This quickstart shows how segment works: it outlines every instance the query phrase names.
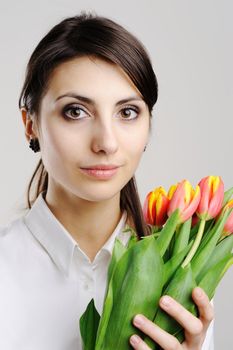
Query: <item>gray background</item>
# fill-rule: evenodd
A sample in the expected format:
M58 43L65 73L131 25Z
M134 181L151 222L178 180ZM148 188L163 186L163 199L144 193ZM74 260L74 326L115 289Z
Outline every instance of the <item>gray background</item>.
M138 37L148 49L159 84L159 99L154 109L153 130L150 141L136 174L140 194L142 202L150 190L160 185L168 189L170 185L185 178L195 186L202 177L209 175L221 175L227 189L233 185L232 138L233 56L232 42L233 26L232 16L233 10L233 1L189 1L185 0L175 1L111 1L37 1L21 0L20 2L10 0L0 2L0 60L1 116L0 139L1 178L0 187L1 198L0 213L0 224L3 225L23 213L22 207L24 203L26 186L40 156L29 149L26 140L20 114L17 106L20 89L22 85L26 64L33 49L50 28L65 17L78 14L80 10L94 10L100 15L108 16L124 26ZM231 316L233 312L232 298L233 288L233 268L226 273L217 290L215 298L215 349L232 349L231 330Z

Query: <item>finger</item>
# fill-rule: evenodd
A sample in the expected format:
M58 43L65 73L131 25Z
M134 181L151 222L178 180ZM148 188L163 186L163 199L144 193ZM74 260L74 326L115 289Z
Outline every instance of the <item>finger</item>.
M134 349L139 350L151 350L148 345L144 342L143 341L138 335L134 335L130 337L130 343L133 347Z
M134 325L147 335L164 349L166 350L181 349L181 345L177 339L173 336L165 331L155 324L150 320L144 316L140 314L139 314L134 317L133 322ZM140 339L139 343L133 348L140 350L144 350L150 349L146 343L141 339Z
M173 298L167 295L163 296L160 300L160 306L182 326L187 334L188 333L190 339L190 336L194 338L194 337L199 338L202 333L203 329L203 325L200 319L199 319L190 312Z
M207 328L212 320L214 319L214 309L207 295L202 288L198 287L197 287L193 289L192 296L194 300L198 307L199 313L199 317L203 324L204 328Z

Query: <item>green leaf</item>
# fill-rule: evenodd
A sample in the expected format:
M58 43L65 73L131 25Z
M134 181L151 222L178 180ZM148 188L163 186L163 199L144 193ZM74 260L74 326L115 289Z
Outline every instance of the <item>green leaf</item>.
M207 221L206 220L204 232L202 240L202 242L204 242L206 238L205 238L208 234L208 233L212 228L215 222L215 219L212 219ZM200 220L191 230L190 236L190 240L195 238L195 235L196 237L200 224Z
M113 304L113 290L111 280L113 279L111 278L110 282L107 288L107 291L103 306L103 309L98 328L96 338L96 343L94 349L96 350L100 349L100 347L102 343L104 340L106 329L108 325L109 319L110 317Z
M110 311L110 317L105 318L105 311L108 315L109 311L108 308L105 309L101 318L98 331L95 350L120 349L132 349L128 338L135 333L139 334L143 333L132 324L133 317L138 313L142 313L148 318L152 320L162 291L163 275L163 262L158 247L156 239L150 235L139 241L127 250L120 259L117 264L111 279L109 287L112 294L112 307Z
M179 223L180 219L180 215L178 207L167 220L157 239L157 244L158 242L159 250L162 258L166 251L173 236L175 232L176 228Z
M193 241L191 241L182 251L171 257L164 265L164 286L168 283L172 276L180 265L184 259L191 247L193 243Z
M195 315L197 315L197 308L192 298L192 291L196 286L196 282L195 282L190 264L189 264L183 268L181 266L176 272L165 291L163 291L162 295L169 295L182 305L189 311ZM167 332L173 335L177 334L183 327L173 318L169 314L162 310L162 308L158 308L158 310L153 322ZM144 340L149 347L153 350L158 348L154 341L150 337L146 336Z
M100 342L104 337L105 329L106 329L111 312L112 307L113 303L113 293L112 288L111 281L113 274L118 262L123 255L127 250L127 249L123 244L118 238L116 238L114 244L112 255L112 257L109 264L108 271L107 286L104 298L103 309L101 318L100 322L101 326L100 325L97 332L97 336Z
M92 350L95 348L96 336L100 318L100 316L97 311L94 304L94 299L91 299L85 311L81 317L79 321L80 332L82 339L82 346L83 350Z
M194 238L196 235L198 231L200 223L200 220L199 222L195 224L196 225L191 228L190 236L190 240Z
M161 229L161 227L157 226L155 226L151 225L151 233L153 234L157 234L157 236L159 236Z
M182 328L181 330L174 334L174 335L181 344L182 344L182 343L185 339L184 329Z
M233 235L231 235L225 238L217 244L208 260L207 258L206 261L206 262L203 267L197 278L197 282L198 284L200 280L202 280L206 273L215 265L227 256L232 251L233 247Z
M230 200L233 195L233 187L231 188L224 193L224 196L223 203L222 207L224 207L226 203Z
M172 244L172 242L171 242L168 248L164 254L163 257L164 264L168 262L171 257L170 251L170 247Z
M138 242L138 237L133 235L132 234L129 240L127 245L127 249L128 249L136 243Z
M201 242L199 246L199 251L203 248L212 237L216 227L217 221L215 219L211 219L211 220L206 221L205 226L204 234L202 238Z
M121 257L126 251L127 249L123 244L117 237L114 242L114 245L111 259L109 264L108 271L107 284L108 284L110 280L115 267L117 263Z
M208 296L210 300L214 297L215 290L221 280L228 269L233 263L233 254L231 253L230 253L220 261L209 270L208 270L206 274L199 283L198 285L205 291Z
M205 244L200 244L199 248L198 249L191 262L194 278L196 279L201 272L206 262L210 257L216 245L223 230L226 221L231 212L230 208L227 208L223 214L217 221L211 230L208 234L208 239L205 240Z
M174 256L175 255L181 251L188 245L191 227L192 219L192 217L191 217L183 223L178 226L175 236L174 235L175 239L174 244L173 251L172 255Z

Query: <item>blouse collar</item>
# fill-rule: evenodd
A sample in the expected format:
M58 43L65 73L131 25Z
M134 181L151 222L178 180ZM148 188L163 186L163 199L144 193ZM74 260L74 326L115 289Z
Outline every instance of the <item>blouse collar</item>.
M68 275L75 248L76 247L80 249L79 245L71 235L55 216L49 208L41 192L30 209L23 219L25 224L30 231L45 249L59 268ZM106 251L111 257L115 239L117 237L121 240L124 245L126 245L131 235L129 231L123 233L123 230L126 224L127 216L127 212L125 209L122 214L121 218L112 234L97 254L98 254L102 251Z

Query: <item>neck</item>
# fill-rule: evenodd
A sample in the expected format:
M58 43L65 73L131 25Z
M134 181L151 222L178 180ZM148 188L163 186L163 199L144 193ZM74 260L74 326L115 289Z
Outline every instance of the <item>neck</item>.
M121 218L122 214L120 207L120 193L109 199L98 202L96 201L89 201L66 192L63 190L57 190L55 191L50 187L47 192L45 198L44 198L49 208L59 221L66 229L74 239L78 243L80 247L92 260L101 247L104 245L115 229Z

